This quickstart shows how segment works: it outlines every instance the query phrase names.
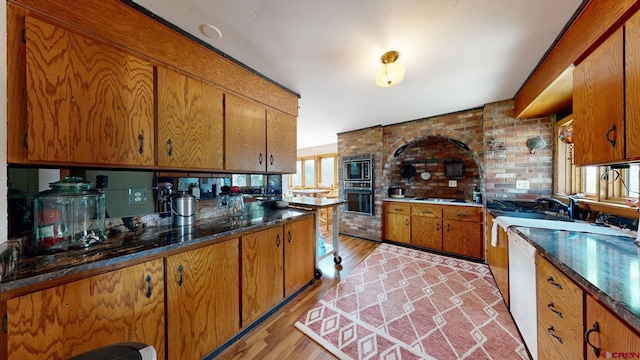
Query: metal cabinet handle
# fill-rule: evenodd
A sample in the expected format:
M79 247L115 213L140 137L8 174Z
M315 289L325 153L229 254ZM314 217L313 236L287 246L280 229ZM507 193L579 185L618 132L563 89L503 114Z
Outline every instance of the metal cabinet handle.
M600 354L600 348L599 348L592 344L590 340L590 336L592 332L600 333L600 330L598 322L595 322L592 328L586 331L584 337L587 344L592 347L593 350L596 356L596 358L599 358Z
M457 217L461 217L466 218L467 216L467 214L465 213L457 213L456 215Z
M273 165L274 163L274 158L272 153L270 156L270 165Z
M138 139L139 143L139 147L138 151L141 155L144 151L143 148L143 144L144 136L141 134L139 134Z
M615 131L616 130L616 126L614 123L608 131L607 130L606 137L607 141L611 144L612 147L615 147L616 145L616 140L614 139L610 139L609 134L610 136L610 133Z
M436 223L436 230L440 230L439 227L439 223Z
M184 266L180 265L178 267L179 276L178 285L181 286L182 286L183 282L183 267Z
M563 342L562 338L558 336L554 333L554 329L553 326L549 326L547 330L548 334L555 338L560 344L563 344Z
M173 140L169 139L167 141L167 153L170 158L172 156L172 152L173 148L172 145L172 141Z
M562 285L554 281L553 277L551 276L549 276L547 280L548 283L552 285L557 287L557 288L561 290L563 289Z
M261 152L259 155L259 164L262 164L263 162L263 155Z
M548 309L556 314L559 318L563 318L561 311L557 310L552 302L551 302L547 304Z
M405 225L407 225L408 227L409 223L409 219L406 219L405 221Z
M450 230L450 224L447 224L447 232L451 231Z
M150 275L147 275L146 279L145 277L145 281L147 284L147 291L145 295L148 298L150 298L152 293L151 280L152 279Z
M281 238L280 240L280 235L278 233L276 240L276 244L278 248L280 246Z
M291 231L288 231L288 242L291 243L292 237Z

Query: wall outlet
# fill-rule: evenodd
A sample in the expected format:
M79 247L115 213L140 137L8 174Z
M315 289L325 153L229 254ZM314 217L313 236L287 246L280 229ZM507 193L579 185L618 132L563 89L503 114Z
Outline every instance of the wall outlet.
M449 187L457 187L457 180L449 180Z
M516 180L516 189L529 189L529 181L527 180Z
M129 189L129 204L130 206L135 205L142 205L146 204L146 188L133 188Z

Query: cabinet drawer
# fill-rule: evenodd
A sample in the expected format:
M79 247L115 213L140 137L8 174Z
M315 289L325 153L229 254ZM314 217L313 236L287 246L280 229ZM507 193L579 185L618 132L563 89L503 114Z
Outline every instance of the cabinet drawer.
M582 314L583 294L581 289L561 272L542 257L538 255L536 263L538 299L553 301L556 307L563 307L567 313L573 310L577 312L575 315L582 319Z
M410 213L414 216L421 216L428 217L441 218L442 216L442 208L439 206L435 206L416 205L412 206L412 213Z
M383 211L387 213L391 213L402 214L410 215L411 213L411 206L408 204L401 203L395 202L385 202Z
M537 324L539 344L538 354L539 358L570 358L583 353L582 331L583 327L583 291L559 270L538 254L536 264L537 292Z
M467 221L478 222L482 222L482 213L479 208L475 207L454 206L450 206L443 209L443 218L447 219Z

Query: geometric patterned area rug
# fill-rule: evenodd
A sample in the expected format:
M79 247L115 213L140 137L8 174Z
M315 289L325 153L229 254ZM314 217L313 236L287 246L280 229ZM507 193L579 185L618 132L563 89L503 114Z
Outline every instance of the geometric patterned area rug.
M529 359L528 354L521 338L486 265L388 244L381 244L378 248L332 289L295 324L297 328L340 359Z

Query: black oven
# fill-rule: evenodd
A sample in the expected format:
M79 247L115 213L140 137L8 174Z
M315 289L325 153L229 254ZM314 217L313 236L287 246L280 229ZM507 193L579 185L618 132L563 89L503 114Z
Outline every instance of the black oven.
M373 194L373 190L348 190L348 189L344 191L345 211L350 212L360 213L369 215L373 215L374 203Z

